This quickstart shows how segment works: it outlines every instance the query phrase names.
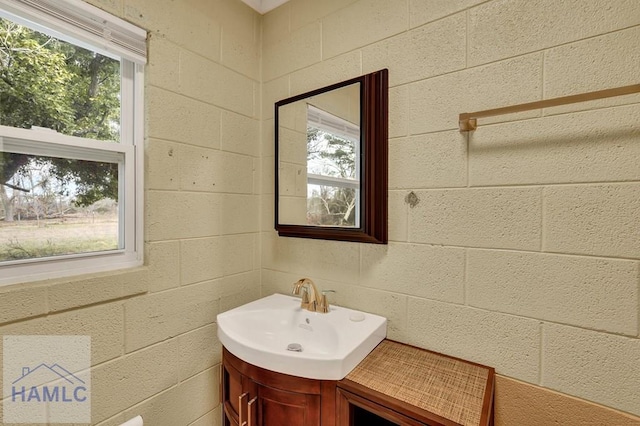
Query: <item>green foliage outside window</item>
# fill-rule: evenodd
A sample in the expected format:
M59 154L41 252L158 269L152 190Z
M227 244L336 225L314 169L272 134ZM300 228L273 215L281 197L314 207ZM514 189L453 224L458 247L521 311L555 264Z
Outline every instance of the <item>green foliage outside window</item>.
M22 128L42 127L51 129L63 134L101 140L118 142L120 133L120 65L118 61L26 28L5 19L0 19L0 125ZM46 170L55 178L75 188L75 205L88 206L104 198L118 200L118 164L64 159L3 152L0 155L0 188L6 199L5 188L29 191L11 183L17 175L26 173L27 167L47 165Z

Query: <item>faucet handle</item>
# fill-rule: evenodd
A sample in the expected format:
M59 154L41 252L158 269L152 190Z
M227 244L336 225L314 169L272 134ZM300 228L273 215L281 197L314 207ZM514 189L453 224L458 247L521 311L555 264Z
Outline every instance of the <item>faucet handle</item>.
M322 294L320 300L318 308L318 311L323 313L327 313L330 311L330 307L329 303L327 299L327 294L330 293L336 293L336 291L334 290L325 290L321 291Z

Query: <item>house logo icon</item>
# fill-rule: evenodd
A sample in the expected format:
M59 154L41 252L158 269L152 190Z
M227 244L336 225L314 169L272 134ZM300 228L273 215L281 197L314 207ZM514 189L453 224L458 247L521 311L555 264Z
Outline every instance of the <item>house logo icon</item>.
M42 363L33 368L27 367L22 367L22 376L12 382L12 387L11 398L12 402L60 402L64 403L75 402L83 402L87 400L87 388L84 381L63 367L58 364L49 365Z
M92 404L91 385L92 380L91 347L91 337L76 335L7 335L2 337L2 387L3 397L0 401L2 405L0 424L20 424L91 423L91 408Z

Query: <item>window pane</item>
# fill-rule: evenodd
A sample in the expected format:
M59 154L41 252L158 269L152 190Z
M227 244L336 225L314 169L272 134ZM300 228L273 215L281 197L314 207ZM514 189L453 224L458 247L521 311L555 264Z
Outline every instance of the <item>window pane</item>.
M119 240L118 185L118 163L99 162L0 152L0 173L7 180L0 188L1 207L0 216L0 261L6 261L121 249Z
M119 238L118 177L118 163L77 160L12 152L6 148L0 154L0 261L5 261L111 250L123 248ZM120 141L120 62L30 29L6 19L0 19L0 125L21 128L44 127L66 135L101 140Z
M358 227L358 204L359 191L355 188L359 187L357 156L358 144L353 140L308 125L307 130L307 171L308 175L307 196L307 225L346 227ZM343 182L331 184L329 179L323 179L321 176L343 180ZM344 185L348 182L353 182L353 185Z
M357 146L356 142L334 134L309 126L307 129L307 170L309 174L313 174L343 178L358 179L356 158Z
M356 202L359 191L355 189L334 186L316 185L308 184L307 207L307 225L328 226L357 227L357 214Z
M101 140L120 141L120 62L94 52L54 38L4 19L0 19L0 124L20 128L43 127L55 130L63 134Z

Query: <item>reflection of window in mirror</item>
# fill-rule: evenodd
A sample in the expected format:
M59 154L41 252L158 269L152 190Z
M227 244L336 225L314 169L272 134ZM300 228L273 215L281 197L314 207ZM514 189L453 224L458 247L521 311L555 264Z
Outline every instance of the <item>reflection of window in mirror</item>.
M323 226L359 227L360 173L360 129L358 116L355 123L308 104L307 109L307 225Z

